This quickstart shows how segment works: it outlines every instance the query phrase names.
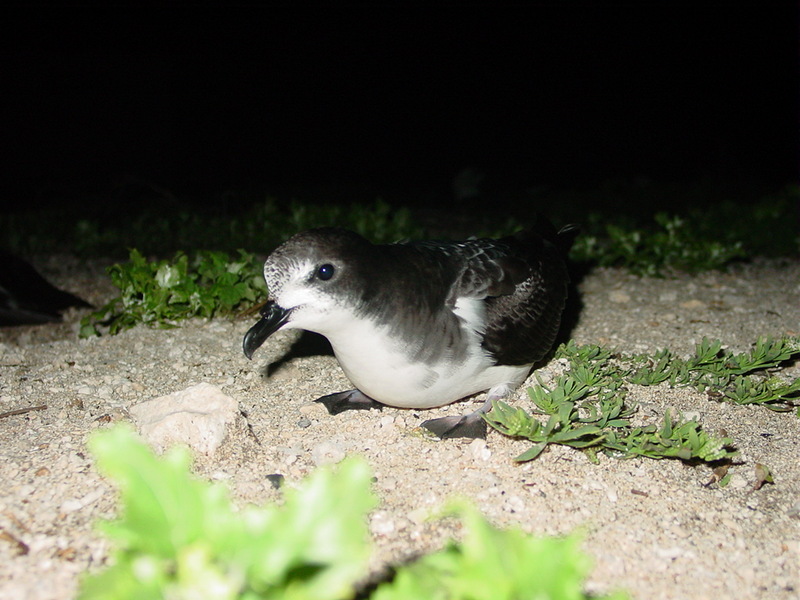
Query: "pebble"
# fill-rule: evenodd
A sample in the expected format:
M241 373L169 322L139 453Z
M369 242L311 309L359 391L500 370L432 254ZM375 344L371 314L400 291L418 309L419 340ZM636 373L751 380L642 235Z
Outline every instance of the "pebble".
M487 445L486 441L478 438L473 440L468 446L468 451L469 453L475 461L488 461L491 457L491 452Z
M343 447L340 443L331 441L324 441L312 447L311 452L311 458L313 463L318 466L328 464L336 464L345 458L345 452Z
M694 311L700 310L706 307L705 303L697 299L693 299L680 303L681 308Z
M733 489L744 489L749 485L746 479L742 475L738 474L733 474L729 481L728 486Z
M370 520L370 530L374 535L383 536L389 535L395 531L396 527L395 521L391 518L386 511L376 511L372 516Z
M659 302L666 303L673 303L677 300L678 296L677 291L673 290L665 291L660 293L658 298Z
M385 491L391 491L397 489L397 479L393 477L383 477L378 480L378 484L379 488Z
M612 290L608 293L608 297L611 302L621 304L626 303L630 303L631 299L630 295L626 292L622 290Z
M408 512L406 516L412 522L418 525L423 523L430 518L431 514L430 509L419 507Z
M506 507L510 512L517 513L521 513L526 509L525 503L522 498L516 495L510 495L506 500Z
M683 555L684 553L683 549L677 546L673 546L671 547L656 547L654 550L655 555L659 557L664 559L673 560Z
M143 436L160 451L175 443L184 443L202 453L209 455L214 454L225 438L228 426L233 424L238 414L238 403L232 398L223 393L218 387L208 383L202 383L132 406L129 411L136 421Z

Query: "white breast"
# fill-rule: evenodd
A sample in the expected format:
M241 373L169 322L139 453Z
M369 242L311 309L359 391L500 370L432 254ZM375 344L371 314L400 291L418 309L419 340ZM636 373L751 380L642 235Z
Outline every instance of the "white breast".
M408 353L386 334L386 329L368 320L348 318L345 326L335 327L321 333L329 339L339 362L346 375L359 390L381 403L402 408L428 408L445 405L465 397L488 389L500 384L516 387L523 381L529 370L529 366L494 366L491 358L481 349L476 324L482 322L481 308L473 301L467 305L457 306L456 313L465 317L461 324L467 329L471 347L464 361L455 364L442 361L431 363L409 362ZM330 319L329 324L338 319Z

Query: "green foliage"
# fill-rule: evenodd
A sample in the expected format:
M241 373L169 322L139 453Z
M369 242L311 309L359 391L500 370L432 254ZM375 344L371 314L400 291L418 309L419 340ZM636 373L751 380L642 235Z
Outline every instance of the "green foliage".
M100 524L116 546L110 566L83 579L79 600L131 600L135 598L217 600L281 598L295 600L342 600L354 597L367 573L370 546L367 539L366 515L377 503L370 489L370 470L362 460L347 459L336 469L320 468L296 489L287 491L282 506L249 507L236 512L223 487L198 480L190 475L188 451L175 448L159 459L123 425L93 435L89 444L99 468L119 485L122 505L120 518ZM460 599L510 600L520 598L585 599L581 587L589 562L578 550L578 538L536 539L515 530L499 530L489 525L476 509L461 505L452 512L463 520L465 540L397 569L395 580L381 584L370 597L377 600Z
M101 470L119 485L123 509L119 520L103 523L103 530L118 544L111 567L84 580L80 600L150 598L249 599L273 597L322 600L353 597L353 584L365 571L369 554L365 515L376 503L371 493L369 468L361 461L347 460L336 470L320 469L297 489L287 491L284 505L234 510L223 487L198 480L190 475L188 451L174 448L160 460L126 428L119 427L94 435L89 442Z
M737 354L721 348L721 341L704 339L697 345L693 356L685 360L674 356L665 349L656 354L656 362L645 356L631 356L634 367L630 376L630 382L641 385L652 385L667 380L673 385L691 386L708 393L710 397L742 405L757 404L775 411L790 412L800 398L800 379L790 381L768 374L767 370L777 367L800 356L800 338L784 338L775 340L770 337L763 337L758 339L751 351Z
M82 320L80 336L97 335L106 328L112 335L141 323L164 327L172 326L177 321L197 316L208 318L231 313L251 306L266 296L266 288L261 271L261 265L252 254L239 249L235 258L222 251L199 250L189 255L179 250L171 260L147 261L139 249L131 249L128 262L111 266L107 271L121 295ZM273 202L266 202L253 208L246 218L213 225L203 224L197 216L183 216L176 221L156 220L148 223L146 232L158 232L154 239L174 241L186 236L186 228L202 231L205 240L209 237L207 227L216 226L218 231L237 232L226 241L247 241L252 246L272 249L296 232L321 225L342 225L376 241L395 241L404 236L420 233L411 223L408 210L393 210L386 202L377 201L373 206L353 205L308 206L294 203L284 210ZM91 224L80 221L81 239L89 243L98 236L108 239L109 232L101 233ZM225 247L225 235L215 235L215 241ZM154 247L146 239L145 247Z
M503 219L490 214L464 215L429 224L446 236L456 220L461 223L459 235L504 235L525 226L532 209L545 213L557 223L580 223L582 231L572 251L575 260L622 267L641 274L662 275L676 269L692 272L723 267L733 260L752 257L796 255L800 250L796 210L800 197L800 186L791 185L765 196L763 191L736 186L678 186L666 184L634 185L615 182L590 190L548 188L526 199L524 211L513 217L513 210L499 212ZM254 199L246 190L224 193L212 207L192 206L174 199L121 201L105 199L81 206L79 211L59 208L0 215L0 238L9 249L22 255L60 251L74 252L82 256L124 257L127 248L138 248L143 254L164 256L191 248L208 248L211 239L215 250L233 252L240 247L266 254L295 232L315 226L332 225L353 229L375 242L389 242L404 238L421 239L428 236L407 208L396 209L384 201L345 203L329 190L306 190L301 200ZM347 198L364 198L363 190L345 191ZM393 205L406 206L414 198L398 198Z
M280 202L273 198L258 202L243 202L248 208L223 214L200 208L168 204L132 211L127 205L109 213L103 212L71 214L65 209L14 215L0 216L0 239L6 239L11 249L22 254L69 250L81 256L123 256L127 248L138 248L143 254L165 256L180 250L195 248L209 248L230 253L242 248L266 254L299 230L321 226L338 226L353 230L376 242L391 242L406 238L423 238L425 232L412 221L410 211L405 208L395 208L380 199L370 203L343 203ZM224 204L236 205L235 199Z
M737 258L743 258L747 255L741 241L724 242L700 235L694 223L681 217L661 212L654 216L655 226L654 230L630 227L610 223L605 226L605 237L588 235L577 238L573 254L574 259L595 262L602 266L623 266L635 274L653 276L661 275L666 271L675 270L693 273L721 268Z
M569 360L570 368L549 387L540 382L528 390L536 413L545 417L542 421L521 408L513 408L502 402L496 402L485 418L490 425L505 435L526 438L534 445L516 459L522 461L535 459L551 442L595 452L599 450L620 457L674 458L709 462L731 457L732 439L709 436L694 419L683 422L666 412L660 425L634 426L631 421L636 409L626 403L628 385L653 385L666 382L673 386L691 386L707 392L709 397L741 404L758 404L776 411L790 411L800 397L800 379L788 382L776 376L760 379L765 369L777 367L800 356L800 340L792 338L779 339L760 338L750 352L737 354L721 350L721 342L704 339L696 348L695 355L686 360L675 357L667 350L661 350L652 355L612 356L608 351L596 346L577 346L573 341L559 348L558 355Z
M575 242L571 256L576 260L607 266L623 267L636 274L650 276L660 276L675 271L694 273L723 268L734 260L762 256L783 256L797 254L800 249L800 237L796 228L796 208L800 199L800 187L793 185L758 201L719 201L683 210L678 213L663 210L637 218L629 217L636 212L631 206L605 212L591 210L583 217L569 217L582 225L582 233ZM639 198L638 203L650 204L647 198ZM606 198L607 205L612 206L612 199Z
M494 528L473 507L462 505L454 507L453 513L459 516L464 524L465 533L461 544L452 543L441 551L421 558L407 567L399 570L391 583L380 586L372 597L375 600L497 600L529 598L539 598L553 600L581 600L590 598L582 591L581 582L590 568L588 560L579 550L580 539L575 535L562 539L533 538L516 529L502 530ZM625 598L622 593L603 597L607 600Z
M179 320L197 316L208 318L222 314L229 314L238 309L252 305L266 294L266 287L255 257L241 250L234 261L223 252L197 251L191 257L180 251L171 260L149 261L135 249L130 251L129 263L112 265L108 270L113 283L120 291L120 295L95 312L84 318L81 323L81 336L86 337L100 332L99 326L105 326L112 335L140 323L165 327Z

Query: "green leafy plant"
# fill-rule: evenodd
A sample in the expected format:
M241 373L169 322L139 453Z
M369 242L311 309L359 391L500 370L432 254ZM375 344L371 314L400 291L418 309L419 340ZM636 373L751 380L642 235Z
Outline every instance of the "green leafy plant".
M519 531L494 529L474 508L462 503L449 512L463 520L464 540L398 568L394 579L381 584L369 594L358 584L366 579L370 552L366 524L367 512L377 504L370 488L370 471L363 460L348 458L336 468L320 468L295 489L286 491L283 504L234 510L222 485L212 485L191 476L188 451L176 447L159 459L123 425L94 434L88 443L101 471L118 484L122 504L118 520L102 522L102 529L116 545L109 567L83 578L79 600L130 600L136 598L185 598L215 600L282 598L296 600L342 600L356 597L383 600L510 600L518 598L587 599L581 587L588 568L588 559L580 553L576 535L563 539L533 538Z
M451 543L443 550L423 557L398 571L393 582L379 586L372 598L376 600L492 600L530 598L557 600L581 600L591 598L583 592L581 584L589 569L589 561L579 550L580 537L573 535L564 539L530 537L518 529L497 529L487 522L475 508L463 503L454 505L452 513L460 518L464 525L465 533L461 543ZM626 598L620 592L602 597L608 600Z
M252 305L266 294L266 287L259 269L255 268L256 260L252 255L240 250L237 258L233 260L224 252L198 251L190 257L180 251L171 260L149 261L135 249L130 251L129 263L112 265L108 270L113 283L120 291L120 295L81 321L81 337L98 334L102 324L112 335L140 323L164 327L172 325L175 321L197 316L210 318Z
M338 226L353 230L376 242L391 242L406 238L419 239L425 237L425 232L412 218L410 209L395 207L380 199L370 202L333 202L329 200L283 201L270 197L264 200L254 201L232 192L211 208L177 202L119 204L110 212L105 202L93 211L83 205L78 213L62 208L20 214L0 215L0 239L5 239L11 249L22 254L61 251L68 251L83 256L100 256L123 257L128 248L138 248L143 254L165 256L180 250L195 248L208 248L211 240L216 251L235 252L240 247L266 254L292 235L304 229L322 226ZM220 212L219 205L230 208Z
M721 268L737 258L744 258L747 254L741 241L731 241L725 242L699 234L695 223L680 216L659 212L654 215L654 226L650 229L611 223L605 225L604 235L588 235L578 238L573 254L576 259L596 262L602 266L621 266L638 275L659 276L670 270L675 270L693 273Z
M226 252L202 250L189 254L179 251L169 260L148 261L137 248L129 251L129 262L113 264L107 271L121 294L82 320L80 335L86 337L107 331L112 335L141 323L163 327L170 327L180 320L197 316L210 318L248 308L267 295L260 264L252 254L239 249L234 259ZM218 222L215 228L238 232L239 239L271 250L292 234L315 226L336 225L348 227L373 240L385 242L420 233L411 223L408 210L396 210L384 202L378 201L373 205L343 205L316 206L293 203L283 209L273 202L266 202L253 208L248 218L224 224ZM164 229L156 238L173 240L181 237L182 225L200 228L207 238L208 230L197 222L197 215L178 219L171 223L163 219L149 223L148 231ZM82 221L77 225L84 229L83 239L95 239L91 224ZM170 232L171 226L179 231ZM223 235L214 238L219 242Z
M93 436L89 444L101 470L119 484L123 508L119 520L103 523L103 531L118 544L111 567L84 580L80 600L143 598L169 598L248 599L278 597L300 599L332 600L352 597L354 582L364 574L369 556L365 513L376 504L370 489L370 471L362 461L347 460L337 470L319 469L297 490L286 490L284 506L251 507L235 512L223 487L209 484L189 475L189 452L175 447L160 460L126 428L118 427Z
M632 356L630 359L634 365L630 377L632 384L651 385L667 380L673 385L691 386L708 393L709 397L742 405L757 404L778 412L790 412L800 399L800 379L789 381L769 374L769 370L780 366L800 356L800 338L782 338L760 337L749 352L735 353L722 349L721 341L704 339L696 346L694 355L687 359L676 357L666 350L658 351L655 362L646 356Z
M628 385L653 385L667 382L673 386L691 386L706 391L711 398L742 404L758 404L777 411L790 411L800 399L800 379L789 382L775 376L762 380L756 379L765 369L774 368L800 356L800 341L792 338L779 339L760 338L750 352L737 354L721 350L721 342L704 339L696 348L694 356L685 360L675 357L667 350L661 350L652 355L614 356L608 351L596 346L578 346L572 341L560 347L556 355L569 360L570 368L549 387L540 382L527 391L540 419L524 410L496 401L485 419L492 427L509 436L527 438L534 446L516 458L520 461L534 460L549 444L561 444L593 452L600 450L619 457L674 458L710 462L731 457L733 439L712 437L694 420L683 421L666 412L660 424L634 425L635 407L626 403Z
M694 273L706 270L724 268L733 261L760 256L782 256L797 255L800 250L800 238L796 223L796 208L800 199L800 186L793 184L759 198L757 193L718 189L711 190L698 186L681 189L662 185L643 188L622 188L606 189L560 198L550 198L550 206L573 207L569 213L557 216L561 222L576 222L581 224L582 232L574 244L572 254L573 259L603 266L621 267L639 275L663 276L675 271Z

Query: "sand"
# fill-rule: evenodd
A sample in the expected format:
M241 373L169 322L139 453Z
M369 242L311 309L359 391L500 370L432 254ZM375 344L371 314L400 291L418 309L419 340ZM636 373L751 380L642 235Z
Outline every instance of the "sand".
M417 554L435 549L458 531L455 522L425 519L453 497L467 497L496 525L515 526L536 535L560 535L580 529L594 565L586 589L597 593L622 587L636 599L800 598L800 420L795 414L715 402L695 390L631 386L628 396L657 420L668 407L697 417L707 431L727 431L740 452L727 487L712 483L712 468L671 460L601 458L598 465L573 448L551 447L533 462L519 464L512 460L530 445L490 431L486 440L437 440L421 434L418 423L428 418L471 411L482 397L431 411L358 411L331 416L312 399L351 387L332 356L310 354L281 361L279 368L266 369L287 354L298 335L278 332L249 362L241 353L241 339L252 320L193 320L173 329L134 328L118 335L79 340L76 332L82 312L72 311L63 324L0 329L0 412L36 407L43 408L0 418L0 598L61 600L75 596L81 573L101 569L111 549L92 524L116 514L114 487L97 473L84 442L92 431L129 419L130 406L201 383L213 383L237 401L242 415L214 455L198 455L194 471L203 478L226 482L237 505L281 501L267 475L281 473L290 487L318 466L354 453L365 457L374 471L380 504L369 519L374 543L373 574ZM616 269L594 269L579 285L582 308L570 336L579 343L593 343L631 353L666 348L687 355L704 336L720 339L730 350L745 351L760 335L800 335L800 261L787 259L734 266L730 271L657 279L636 277ZM99 261L83 262L67 255L37 258L36 265L52 282L99 305L115 293ZM754 490L756 462L769 466L775 482ZM538 371L546 379L564 367L555 359ZM799 364L783 369L783 377L800 378ZM510 402L529 407L524 388Z

